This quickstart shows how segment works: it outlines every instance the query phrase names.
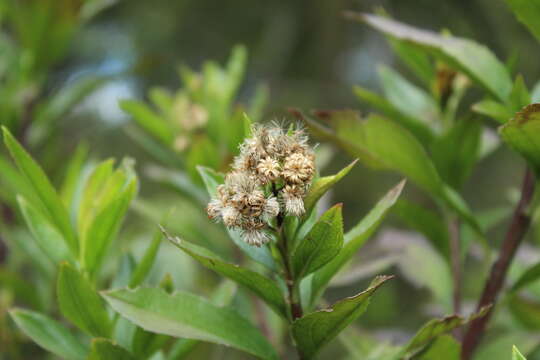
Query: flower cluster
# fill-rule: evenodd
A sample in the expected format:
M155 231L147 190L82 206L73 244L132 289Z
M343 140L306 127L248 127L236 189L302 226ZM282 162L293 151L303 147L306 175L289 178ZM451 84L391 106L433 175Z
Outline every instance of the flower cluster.
M217 197L211 200L207 208L208 216L213 219L220 219L227 227L241 230L244 241L251 245L260 246L271 240L265 229L279 215L286 215L301 216L305 212L303 200L315 173L314 153L307 143L307 137L301 129L285 131L278 125L270 126L254 126L252 130L252 136L246 139L240 147L240 154L235 158L231 172L226 175L224 184L219 185Z

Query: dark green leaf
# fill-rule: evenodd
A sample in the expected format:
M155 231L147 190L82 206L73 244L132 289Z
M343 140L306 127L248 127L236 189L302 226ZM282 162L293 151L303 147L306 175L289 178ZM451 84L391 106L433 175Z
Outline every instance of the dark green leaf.
M392 278L389 276L380 276L375 278L368 289L354 296L339 301L329 308L310 313L295 321L292 326L292 334L295 340L297 346L303 357L307 358L311 358L319 351L321 347L329 342L339 334L346 327L366 311L370 298L373 294L383 283Z
M485 307L478 312L473 314L467 319L454 315L453 315L438 319L433 319L427 322L413 337L404 348L403 353L404 356L413 354L430 343L439 336L449 332L456 328L460 327L477 318L485 315L485 314L489 309L489 307Z
M479 157L481 135L482 127L480 121L474 118L464 118L456 122L448 132L439 137L432 145L431 150L432 158L442 179L448 184L456 189L460 189L469 176Z
M231 309L218 307L201 298L189 293L180 292L170 295L160 289L154 288L139 288L134 290L120 290L107 292L103 294L113 309L139 326L149 331L179 337L201 340L230 346L249 353L264 359L278 359L274 349L261 334L259 330L251 324L243 317Z
M522 274L511 288L512 292L516 292L523 288L540 279L540 262L530 267Z
M510 311L513 316L522 326L530 331L538 331L540 328L540 302L528 298L526 297L515 294L508 297L508 306Z
M304 239L301 239L292 256L292 264L294 273L296 277L301 278L317 270L336 257L343 245L343 231L342 204L338 204L327 211L321 216Z
M344 245L342 249L336 257L322 268L314 273L312 281L312 305L318 299L330 281L358 251L379 226L385 216L395 203L405 184L404 180L388 192L357 225L345 234L344 239Z
M540 41L540 23L537 21L540 17L540 0L506 0L506 2L512 10L520 22L527 26L530 32Z
M478 44L470 40L456 37L442 35L429 31L421 30L405 24L386 18L369 14L361 14L349 13L350 17L364 22L376 29L394 38L426 50L433 55L466 74L475 82L484 88L499 100L505 102L512 88L512 81L505 67L487 47Z
M129 283L129 287L133 288L141 284L146 277L150 271L153 265L158 252L162 237L161 229L157 229L153 238L151 242L147 248L141 260L135 269L132 275Z
M176 246L192 257L204 266L234 281L250 290L256 294L262 299L280 315L286 316L286 306L282 292L275 282L260 274L245 268L224 261L207 249L198 246L183 240L170 236L165 233L168 239Z
M85 278L75 269L67 263L63 263L60 268L57 285L58 304L63 315L88 334L95 336L109 337L111 329L111 324L103 302L96 291L86 278Z
M56 321L46 316L36 312L20 309L14 309L9 312L11 317L22 331L41 347L62 358L68 359L81 360L85 359L88 349L76 339L72 332Z
M423 234L433 245L438 252L448 260L449 260L449 236L447 226L442 220L441 214L436 213L419 205L400 198L395 205L394 210L395 212L407 226Z

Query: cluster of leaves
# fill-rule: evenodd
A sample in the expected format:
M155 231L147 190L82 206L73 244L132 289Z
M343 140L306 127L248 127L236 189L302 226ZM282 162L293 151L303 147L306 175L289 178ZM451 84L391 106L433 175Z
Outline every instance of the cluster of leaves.
M461 195L463 187L477 163L493 152L501 143L492 128L492 123L483 124L483 115L501 125L498 130L501 140L521 155L534 173L538 176L540 155L539 110L538 100L540 85L536 85L530 93L521 74L511 80L512 69L500 62L489 49L471 40L414 28L391 19L384 12L378 15L347 13L347 17L363 22L386 35L389 43L397 56L418 79L415 84L388 67L380 66L378 73L384 95L380 95L357 85L353 91L362 102L377 110L378 114L361 115L355 111L318 111L313 114L325 124L298 114L317 137L332 142L371 168L394 171L406 177L432 198L436 210L405 200L400 200L396 211L405 224L423 234L437 253L429 252L429 257L439 257L445 260L436 262L437 270L430 268L437 276L415 276L414 281L430 288L447 311L460 312L459 301L452 304L452 297L461 292L461 273L472 242L478 240L484 249L486 258L489 263L490 246L485 239L488 231L510 212L508 208L473 213ZM536 317L537 303L515 294L536 282L538 264L525 271L507 295L510 310L518 321L530 328L537 328L531 319ZM509 5L519 18L537 35L539 23L530 17L538 14L539 4L508 0ZM472 104L466 94L473 85L484 90L485 98ZM463 224L454 235L450 232L457 220ZM441 292L440 274L449 280Z
M245 111L249 112L251 119L258 121L262 114L262 110L267 100L267 89L262 85L258 87L248 109L240 105L235 105L239 90L245 75L247 52L243 46L235 46L227 63L224 67L212 61L205 62L200 74L182 65L178 71L183 87L173 93L160 87L150 88L148 95L150 104L134 100L125 100L120 103L121 108L133 118L138 127L128 129L128 134L161 164L187 172L188 178L197 185L203 185L195 168L200 165L223 170L227 168L231 160L238 152L238 146L248 134L249 128L246 124ZM153 171L154 178L170 181L171 176L165 171Z

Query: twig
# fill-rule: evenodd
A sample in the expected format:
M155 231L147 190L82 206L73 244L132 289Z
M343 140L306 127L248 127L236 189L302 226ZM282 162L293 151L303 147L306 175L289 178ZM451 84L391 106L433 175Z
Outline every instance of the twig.
M498 258L493 265L488 279L486 282L482 295L477 305L477 310L486 305L495 303L504 283L509 266L513 259L517 249L523 238L530 226L531 219L528 213L528 209L534 194L535 184L535 180L534 175L530 169L527 169L522 186L521 197L514 211L511 222L500 250ZM487 324L492 314L493 306L484 316L473 320L468 328L463 341L461 360L470 360L484 333Z

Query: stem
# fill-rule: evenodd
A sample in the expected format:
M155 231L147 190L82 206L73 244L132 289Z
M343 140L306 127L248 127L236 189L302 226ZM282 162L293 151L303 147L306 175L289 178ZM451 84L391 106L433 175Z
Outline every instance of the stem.
M461 252L460 235L459 231L460 227L459 219L455 218L449 220L450 249L451 265L452 274L453 280L453 306L454 314L459 314L461 311L461 300L462 282L461 259Z
M481 308L495 303L504 283L509 268L518 247L530 226L531 220L528 209L534 194L535 184L534 175L530 169L527 169L522 186L521 197L514 211L511 222L500 250L498 258L492 267L489 277L486 282L482 295L477 305L477 311ZM486 326L492 314L493 308L491 307L484 316L473 320L468 328L464 338L461 357L462 360L470 360L473 354L484 333Z

